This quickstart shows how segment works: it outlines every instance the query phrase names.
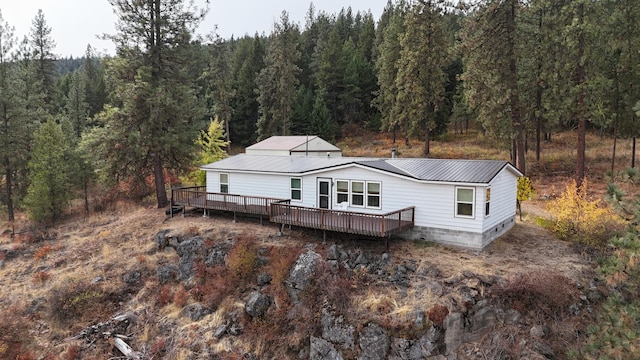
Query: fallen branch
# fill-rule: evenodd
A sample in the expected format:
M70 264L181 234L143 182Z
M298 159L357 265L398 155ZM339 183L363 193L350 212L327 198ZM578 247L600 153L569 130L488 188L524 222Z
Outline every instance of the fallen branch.
M140 360L141 358L141 354L135 351L125 342L120 338L116 336L113 340L113 342L114 346L124 355L128 358L131 359L135 359Z

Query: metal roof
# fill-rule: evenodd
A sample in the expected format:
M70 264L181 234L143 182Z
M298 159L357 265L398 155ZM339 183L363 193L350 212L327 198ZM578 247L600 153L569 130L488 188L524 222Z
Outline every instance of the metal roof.
M333 158L327 157L274 156L240 154L200 167L204 170L279 173L290 174L302 174L313 171L317 171L350 164L358 165L423 181L467 183L488 183L504 168L508 166L519 175L517 170L506 161L492 160L463 160L412 158L397 158L391 159L351 157Z
M273 136L247 147L248 150L292 150L302 146L307 143L317 139L323 144L322 148L318 150L327 151L327 150L334 151L339 151L339 148L315 135L310 135L308 136Z

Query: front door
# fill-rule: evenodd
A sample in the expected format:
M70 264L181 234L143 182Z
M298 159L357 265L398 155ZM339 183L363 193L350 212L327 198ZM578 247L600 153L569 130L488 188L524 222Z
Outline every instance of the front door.
M331 179L325 178L318 178L317 191L318 196L317 203L317 207L324 209L330 209L331 201Z

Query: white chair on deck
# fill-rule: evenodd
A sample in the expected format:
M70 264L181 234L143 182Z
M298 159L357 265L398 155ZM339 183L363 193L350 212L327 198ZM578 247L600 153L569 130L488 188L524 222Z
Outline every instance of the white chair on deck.
M337 204L336 203L334 209L337 210L344 211L348 211L348 207L349 203L345 201L346 202L342 202Z

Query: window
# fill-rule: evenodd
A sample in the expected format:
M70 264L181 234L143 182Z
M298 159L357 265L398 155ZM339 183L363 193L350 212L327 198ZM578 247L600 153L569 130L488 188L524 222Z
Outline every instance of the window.
M380 199L380 192L381 184L376 182L367 182L367 207L376 208L380 208L381 204Z
M220 191L222 193L229 193L229 174L224 173L220 173L219 175Z
M381 209L381 182L371 182L356 180L336 180L336 201L338 204L346 202L351 206L356 207L376 208Z
M364 182L362 181L352 181L351 184L351 205L353 206L357 206L364 207Z
M292 178L290 179L291 191L291 199L294 200L301 201L302 199L302 185L301 178Z
M339 180L336 182L337 188L336 190L337 194L337 203L339 204L345 202L349 202L349 182L344 180Z
M486 189L485 208L485 216L489 216L490 212L490 195L491 189L489 188Z
M456 216L465 217L473 217L474 215L473 211L474 205L474 188L456 188Z

